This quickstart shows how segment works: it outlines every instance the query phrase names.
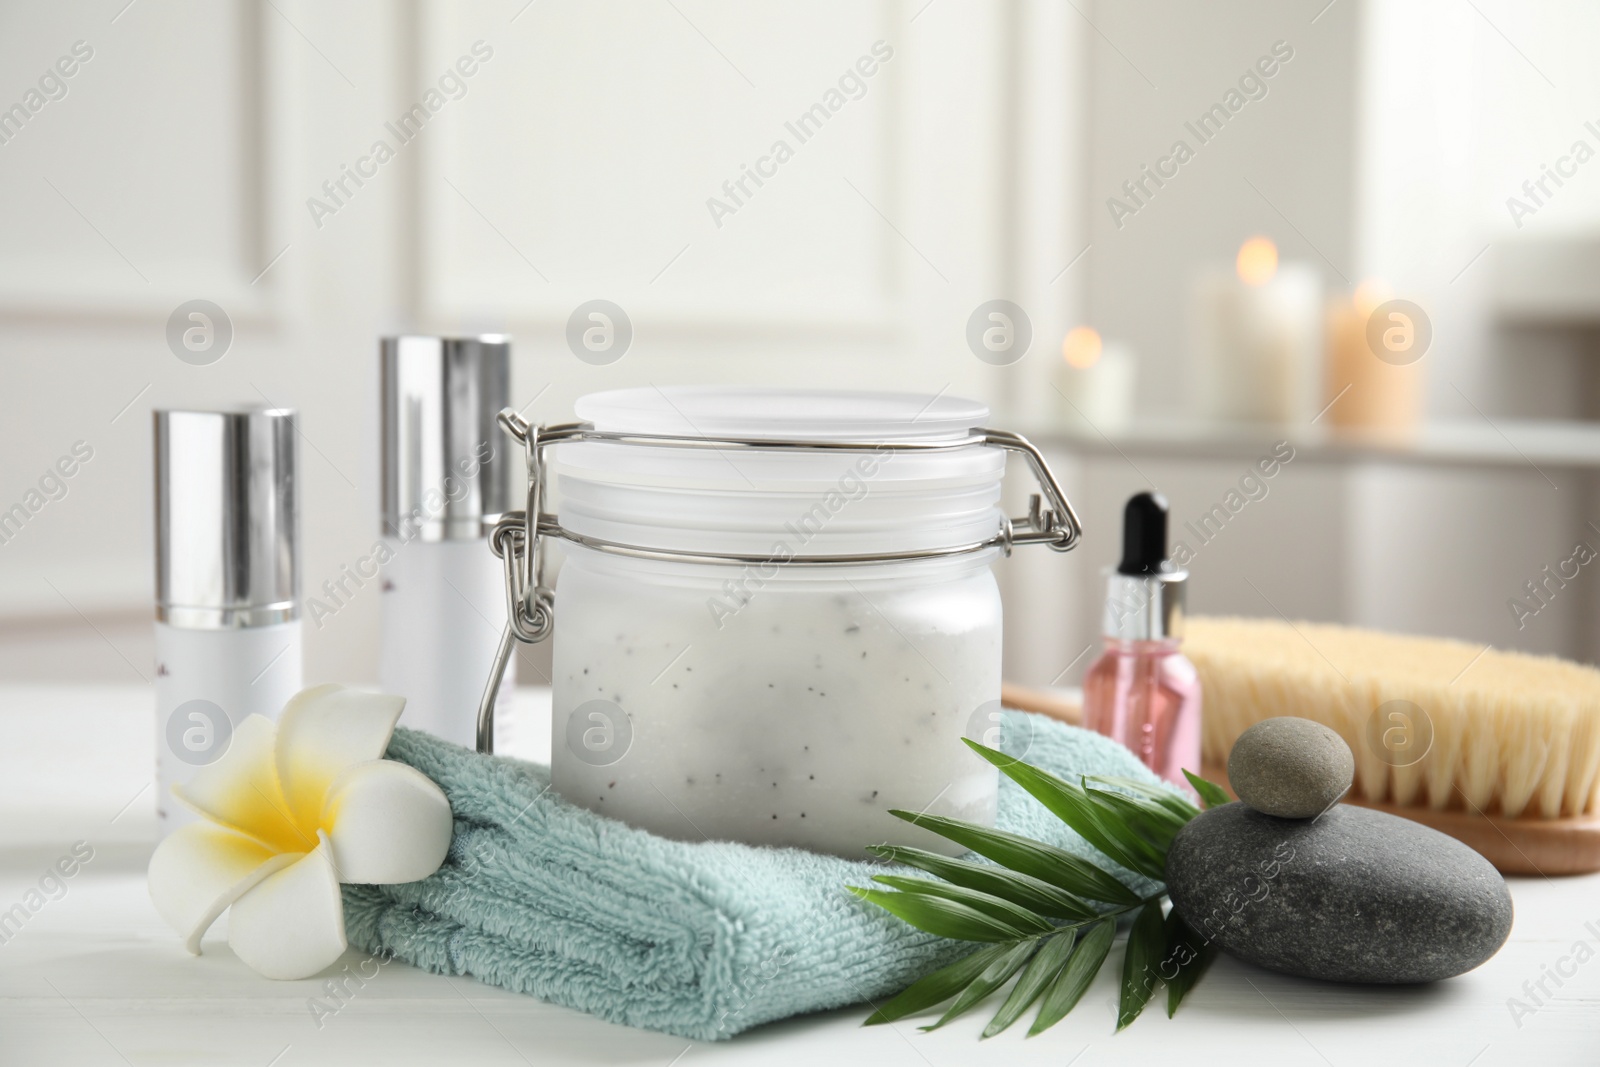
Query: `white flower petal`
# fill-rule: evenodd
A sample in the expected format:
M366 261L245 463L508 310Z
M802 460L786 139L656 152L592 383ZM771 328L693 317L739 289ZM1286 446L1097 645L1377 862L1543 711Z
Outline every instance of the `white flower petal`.
M329 846L325 839L317 848L254 886L233 904L229 918L229 943L238 957L259 974L272 979L290 980L313 976L335 962L347 947L339 884L329 859Z
M277 769L290 810L301 827L318 827L329 788L333 781L355 764L382 758L406 700L402 697L367 692L331 684L305 689L287 703L277 725Z
M447 798L430 778L408 765L386 760L373 760L352 767L333 784L322 816L333 850L333 861L338 879L346 883L385 884L417 881L435 872L445 858L453 833L453 818Z
M201 768L187 784L173 786L173 794L185 804L212 820L255 837L275 852L306 853L317 847L314 817L302 831L293 821L280 784L275 757L276 731L273 721L259 715L250 715L235 727L228 749L219 759Z
M148 891L160 915L184 938L187 951L199 955L201 938L221 913L240 896L272 874L300 858L298 854L277 854L254 838L210 823L191 823L176 830L160 843L150 861L147 878Z

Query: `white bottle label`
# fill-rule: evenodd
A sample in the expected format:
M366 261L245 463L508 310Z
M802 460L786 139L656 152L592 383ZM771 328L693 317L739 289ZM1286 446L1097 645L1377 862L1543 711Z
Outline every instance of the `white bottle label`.
M466 748L475 748L477 711L506 619L502 565L484 541L388 542L392 557L383 566L383 619L380 684L384 691L405 697L407 704L398 725L424 731ZM496 707L508 707L515 677L514 660L508 667Z
M262 714L275 719L287 701L302 688L301 623L297 621L244 629L196 630L155 623L156 664L157 810L161 836L199 818L172 795L171 786L188 782L200 768L215 762L229 749L235 728L247 715Z

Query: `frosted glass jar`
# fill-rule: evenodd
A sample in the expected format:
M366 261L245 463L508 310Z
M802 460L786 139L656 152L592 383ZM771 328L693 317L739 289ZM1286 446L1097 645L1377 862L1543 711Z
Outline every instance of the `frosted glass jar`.
M995 814L996 772L959 742L978 710L999 697L1001 619L998 589L985 558L965 557L860 570L845 579L781 571L718 630L705 603L723 594L723 568L626 559L576 548L561 570L553 665L557 730L553 775L558 793L583 806L672 838L746 841L858 855L863 845L931 838L884 813L890 808L922 810L990 825Z
M550 462L560 520L569 538L555 593L553 785L573 803L666 836L792 846L859 857L866 845L897 840L953 852L960 850L887 814L897 807L992 824L997 772L960 742L992 728L1000 693L1001 605L991 567L997 548L886 563L793 564L794 556L861 556L982 544L997 532L1004 453L978 445L933 453L699 450L587 441L552 445ZM913 395L702 388L625 390L582 398L577 414L597 430L636 434L855 441L960 441L987 418L987 408L969 401ZM645 558L603 549L621 547L750 555L743 564Z

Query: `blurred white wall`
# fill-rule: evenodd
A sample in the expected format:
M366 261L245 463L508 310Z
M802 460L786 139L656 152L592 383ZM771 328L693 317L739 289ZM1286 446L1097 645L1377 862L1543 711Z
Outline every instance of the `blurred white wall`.
M1599 414L1594 376L1600 308L1600 158L1581 167L1518 228L1505 201L1583 140L1600 152L1595 68L1586 53L1600 31L1600 8L1581 3L1309 2L1286 4L1231 0L1200 5L1151 0L1105 0L1090 12L1086 195L1085 322L1137 351L1145 416L1191 419L1197 414L1189 290L1198 269L1230 262L1242 238L1260 233L1318 272L1329 295L1374 277L1425 308L1435 332L1426 363L1428 413L1506 448L1496 462L1463 465L1299 459L1195 561L1189 590L1191 610L1336 621L1594 660L1600 652L1599 597L1584 576L1521 627L1506 603L1581 540L1600 545L1589 520L1599 518L1589 468L1525 461L1505 433L1513 419L1595 419ZM1200 513L1238 480L1242 462L1126 445L1052 453L1090 526L1083 549L1061 560L1008 560L1015 604L1008 671L1030 682L1075 681L1098 630L1103 568L1116 559L1120 505L1133 491L1159 489L1179 519ZM1192 126L1258 59L1277 58L1244 107L1202 145ZM1159 187L1144 173L1181 138L1195 154ZM1138 208L1132 215L1107 208L1112 198Z
M1312 4L1240 0L1191 4L1155 0L1098 3L1094 12L1102 35L1091 49L1088 217L1092 250L1085 260L1088 313L1105 338L1129 342L1140 357L1140 394L1148 412L1194 415L1195 381L1189 293L1197 270L1231 262L1243 238L1260 233L1276 240L1282 260L1308 262L1328 289L1353 285L1354 181L1357 165L1357 49L1362 3ZM1217 133L1198 122L1232 90L1247 101ZM1182 140L1194 155L1159 186L1141 168L1155 168ZM1114 199L1137 210L1131 217L1108 206ZM1252 76L1255 96L1252 100L1239 83ZM1132 181L1142 206L1123 186Z
M1356 247L1360 273L1401 283L1435 323L1436 356L1430 373L1430 409L1437 414L1594 418L1587 366L1595 353L1590 332L1600 319L1600 273L1572 270L1562 253L1600 247L1600 76L1590 50L1600 35L1600 6L1578 3L1464 5L1434 0L1411 3L1369 3L1364 21L1360 112L1363 148L1359 173ZM1516 306L1541 290L1552 295L1563 290L1577 298L1540 316ZM1586 164L1570 158L1579 140L1593 156ZM1558 166L1569 177L1547 177Z
M1435 418L1457 418L1493 428L1510 418L1593 419L1598 415L1592 365L1600 353L1593 328L1600 323L1600 273L1571 270L1567 261L1592 259L1600 243L1600 82L1590 51L1600 34L1600 7L1578 3L1367 3L1363 18L1355 254L1361 276L1382 278L1424 308L1433 323L1434 345L1427 359L1428 409ZM1595 659L1594 591L1581 582L1519 629L1505 603L1548 565L1570 556L1577 541L1594 539L1595 496L1587 473L1542 468L1530 461L1505 471L1449 473L1365 470L1350 485L1351 522L1365 530L1346 605L1351 615L1391 629L1426 630L1448 619L1455 633L1500 645ZM1597 158L1578 165L1569 156L1580 139ZM1569 177L1546 178L1555 166Z
M960 1L743 5L719 0L403 2L321 5L293 0L113 0L79 6L0 4L0 103L18 99L79 42L93 53L0 150L0 189L10 210L0 260L0 496L8 507L80 439L94 458L0 550L0 675L134 679L148 674L151 585L150 409L267 400L301 409L305 593L368 549L377 533L376 341L381 332L510 330L516 338L515 397L536 420L561 421L582 392L649 382L745 381L911 388L1028 401L1075 306L1075 281L1061 272L1081 244L1075 201L1081 155L1079 23L1057 4ZM377 595L368 595L306 632L308 679L368 679L376 669ZM978 361L963 340L968 314L994 297L1027 306L1039 339L1021 364L999 369ZM565 322L577 304L599 297L621 304L634 324L632 349L612 366L587 366L566 347ZM164 336L173 310L198 297L223 307L234 333L225 356L205 367L181 362ZM390 127L418 103L438 103L419 133ZM800 138L789 126L819 103L828 117ZM769 175L736 197L723 188L757 166ZM782 139L793 156L763 163Z
M1063 559L1022 552L1006 563L1009 673L1028 682L1057 679L1097 629L1100 567L1114 556L1123 497L1154 485L1185 515L1205 509L1239 477L1236 461L1150 448L1131 457L1057 437L1051 373L1066 329L1087 323L1138 351L1142 413L1158 421L1193 413L1189 284L1256 232L1318 271L1330 293L1375 276L1426 307L1436 330L1428 367L1430 414L1451 419L1600 417L1593 368L1600 299L1600 159L1587 164L1517 228L1504 202L1600 120L1590 46L1600 22L1593 4L1398 1L960 0L738 4L723 0L413 0L316 5L302 0L98 0L80 5L0 5L0 110L22 105L27 117L0 124L0 192L9 208L0 253L0 509L22 500L78 441L94 453L0 550L0 677L136 679L150 670L150 408L269 400L302 409L305 592L369 549L377 527L376 337L385 332L510 330L517 342L514 394L536 420L561 421L582 392L648 382L780 382L947 391L987 398L999 423L1041 430L1090 530L1083 550ZM1505 601L1600 515L1582 470L1442 467L1318 460L1289 469L1270 497L1194 565L1194 608L1339 619L1588 657L1596 650L1597 597L1568 597L1526 631L1508 629ZM377 596L361 596L307 636L309 678L371 679L376 664ZM594 297L618 302L634 322L633 348L611 366L585 365L565 345L567 315ZM1023 306L1035 337L1024 359L1000 368L977 360L963 338L973 308L998 297ZM195 298L221 305L234 331L227 354L205 367L182 362L165 336L173 310ZM1120 221L1106 207L1183 137L1196 155ZM1267 57L1249 102L1202 146L1186 129ZM804 140L786 126L833 94L838 107ZM414 138L386 126L429 101L438 104ZM759 165L768 175L733 198L725 188ZM793 155L764 163L782 139Z

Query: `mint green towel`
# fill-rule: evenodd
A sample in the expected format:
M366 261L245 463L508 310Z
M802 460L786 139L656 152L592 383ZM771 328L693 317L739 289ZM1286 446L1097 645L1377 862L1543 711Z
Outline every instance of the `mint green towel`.
M846 893L845 884L865 885L886 866L797 850L668 840L568 804L549 789L549 770L544 766L477 754L418 732L396 730L387 757L413 765L438 783L448 795L457 822L449 857L437 873L419 883L344 887L348 941L355 947L386 953L438 974L465 975L617 1022L703 1040L723 1039L752 1026L791 1015L883 999L973 947L923 933ZM1155 780L1123 746L1092 733L1023 712L1004 713L1001 749L1060 775L1106 774ZM1029 796L1002 776L996 825L1111 865ZM1150 883L1111 866L1136 888Z

